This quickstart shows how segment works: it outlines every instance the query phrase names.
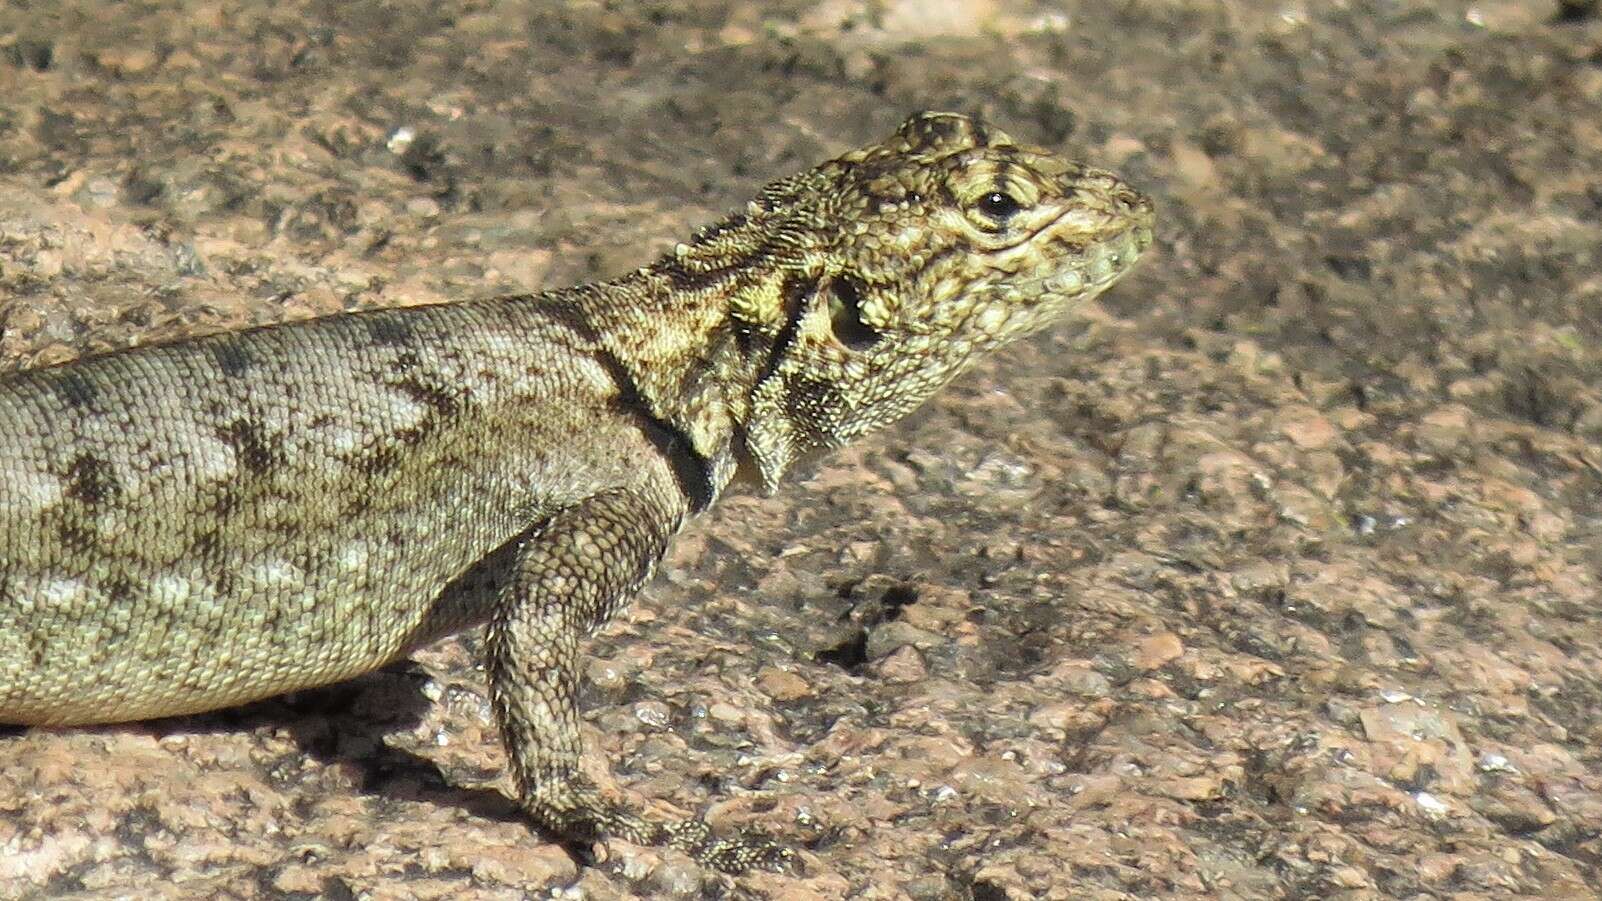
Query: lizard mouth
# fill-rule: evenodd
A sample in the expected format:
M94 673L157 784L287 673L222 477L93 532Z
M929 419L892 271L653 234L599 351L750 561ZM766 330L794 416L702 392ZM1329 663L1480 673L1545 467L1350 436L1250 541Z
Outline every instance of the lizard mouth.
M1065 258L1055 271L1045 275L1038 280L1040 287L1049 292L1066 294L1098 292L1108 287L1129 271L1154 240L1150 220L1135 222L1123 232L1095 242L1078 253Z
M1079 175L1076 185L1062 192L1068 198L1057 212L1000 253L1022 262L1019 283L1027 288L1054 293L1099 292L1121 277L1153 242L1154 208L1150 199L1108 171L1089 169Z
M1065 232L1070 229L1065 221L1073 212L1067 209L1035 232L1031 240L1041 242L1045 259L1040 265L1041 272L1019 281L1020 290L1050 295L1084 296L1100 293L1128 272L1154 240L1152 206L1143 196L1133 195L1127 215L1115 218L1090 239L1061 237L1053 227L1061 223Z
M976 331L997 343L1037 331L1069 308L1100 294L1129 272L1153 240L1152 217L1148 214L1107 229L1088 243L1061 241L1057 253L1043 253L1033 273L1007 275L979 292L980 304L987 308L974 319ZM1055 238L1045 234L1038 240L1052 242Z

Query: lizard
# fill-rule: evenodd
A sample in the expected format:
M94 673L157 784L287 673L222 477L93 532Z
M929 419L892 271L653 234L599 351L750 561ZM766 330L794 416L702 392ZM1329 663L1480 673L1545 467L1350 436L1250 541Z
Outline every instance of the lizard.
M642 268L610 281L536 293L356 312L128 349L0 376L0 723L52 726L123 722L207 711L356 677L432 641L484 623L489 696L521 812L581 856L613 839L678 848L721 872L784 867L794 852L763 835L722 835L700 818L649 818L580 772L579 645L639 592L679 529L736 483L772 494L792 466L899 420L986 352L1040 330L1121 278L1153 241L1153 203L1113 173L1022 144L976 117L924 111L885 139L765 186L753 201Z

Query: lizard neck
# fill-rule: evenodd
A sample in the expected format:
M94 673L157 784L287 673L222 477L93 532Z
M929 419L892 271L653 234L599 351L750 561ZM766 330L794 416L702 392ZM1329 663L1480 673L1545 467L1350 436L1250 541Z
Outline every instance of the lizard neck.
M674 268L671 257L613 281L567 289L540 296L539 303L570 311L564 318L574 324L619 388L619 402L646 421L661 449L678 468L698 470L704 489L690 492L692 509L699 513L733 481L742 454L744 425L752 414L752 395L770 355L769 343L742 328L731 314L737 295L763 288L764 273L732 268L715 276L691 277Z
M798 437L786 384L774 377L793 340L804 300L820 278L821 257L798 250L816 243L817 213L795 211L824 194L823 175L813 170L772 184L743 210L699 231L654 263L616 280L557 292L558 302L571 305L627 392L704 463L713 496L725 489L743 460L769 494L795 458L812 445Z

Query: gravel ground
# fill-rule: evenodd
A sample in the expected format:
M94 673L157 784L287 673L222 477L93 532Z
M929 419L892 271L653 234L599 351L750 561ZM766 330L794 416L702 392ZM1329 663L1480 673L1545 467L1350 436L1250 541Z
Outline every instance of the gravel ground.
M510 805L472 633L353 683L210 715L106 729L0 732L0 897L629 898L1594 898L1602 881L1602 18L1597 3L1177 0L1169 3L884 2L286 3L10 3L0 8L0 367L37 366L100 350L288 318L554 286L626 272L776 178L882 134L920 107L981 113L1017 136L1120 171L1159 200L1159 240L1143 267L1079 319L989 362L892 433L815 465L778 497L732 496L685 535L639 603L595 642L586 688L593 766L652 806L766 831L805 849L797 872L726 879L673 854L621 845L589 869L527 829Z

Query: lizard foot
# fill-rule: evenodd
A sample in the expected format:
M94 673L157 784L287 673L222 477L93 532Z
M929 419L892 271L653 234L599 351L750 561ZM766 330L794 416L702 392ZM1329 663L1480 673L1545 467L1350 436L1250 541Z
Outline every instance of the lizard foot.
M587 778L575 774L562 782L561 801L554 801L552 792L524 798L524 809L588 863L594 863L593 847L611 836L643 846L670 847L683 851L703 866L734 875L753 869L783 870L796 859L792 850L760 835L721 836L700 817L668 823L653 821L608 798Z
M666 845L682 850L700 863L725 873L736 874L752 869L762 869L778 871L786 869L795 861L794 851L760 835L744 834L733 838L720 836L702 819L689 819L665 827Z

